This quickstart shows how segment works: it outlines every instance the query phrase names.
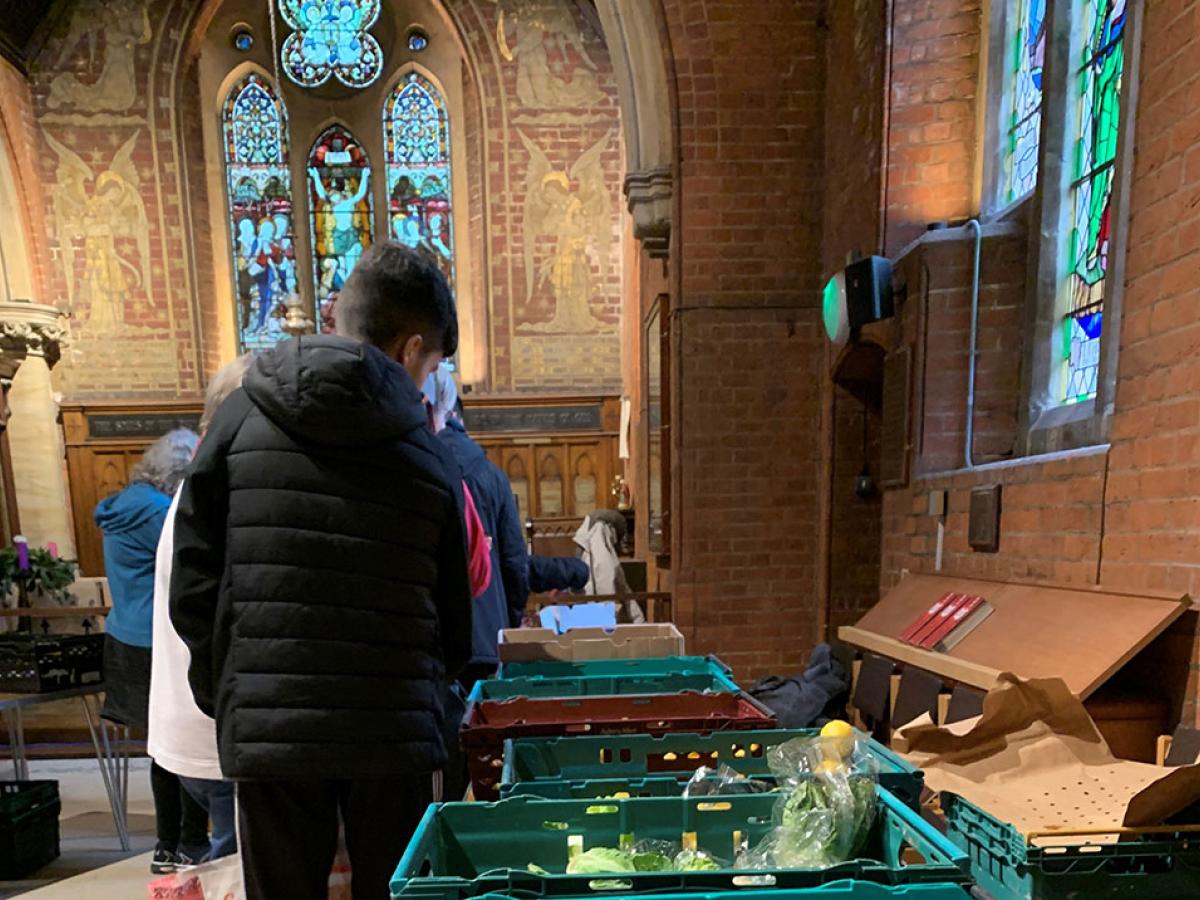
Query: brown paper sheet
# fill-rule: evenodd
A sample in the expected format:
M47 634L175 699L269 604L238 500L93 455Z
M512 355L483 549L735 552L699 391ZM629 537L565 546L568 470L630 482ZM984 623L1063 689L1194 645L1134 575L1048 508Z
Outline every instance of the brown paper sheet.
M1023 681L1006 672L984 699L982 716L945 727L935 727L926 715L898 731L892 746L923 770L930 790L956 793L1026 835L1047 832L1063 835L1088 831L1157 825L1200 799L1200 764L1170 769L1114 758L1082 704L1059 678ZM1058 837L1041 843L1075 843Z

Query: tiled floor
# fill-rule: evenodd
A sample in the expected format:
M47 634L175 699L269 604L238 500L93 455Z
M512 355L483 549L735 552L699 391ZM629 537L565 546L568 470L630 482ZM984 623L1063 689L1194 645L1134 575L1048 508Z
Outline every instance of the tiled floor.
M149 853L154 844L154 822L149 780L149 760L133 760L130 775L130 828L133 851L128 854L120 850L97 762L92 759L30 761L30 778L58 780L62 811L60 822L62 856L51 865L20 882L0 882L0 898L22 897L31 900L145 900L146 886L150 880ZM0 777L11 777L11 771L0 769Z

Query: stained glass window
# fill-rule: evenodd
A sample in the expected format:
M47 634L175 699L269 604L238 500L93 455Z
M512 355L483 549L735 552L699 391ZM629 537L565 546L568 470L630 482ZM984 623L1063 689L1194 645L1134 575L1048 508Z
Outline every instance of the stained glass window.
M1126 0L1079 0L1083 54L1076 71L1077 97L1077 138L1070 204L1072 232L1067 280L1068 310L1062 325L1062 400L1067 403L1083 402L1096 396L1103 320L1102 312L1109 261L1112 195L1119 129L1121 84L1124 71Z
M1010 203L1026 195L1035 188L1037 180L1042 101L1042 76L1046 45L1046 0L1016 0L1014 26L1012 30L1011 67L1008 78L1008 102L1009 116L1005 138L1002 199L1004 203Z
M381 0L282 0L280 10L285 21L294 31L285 39L281 51L282 66L290 79L305 87L317 87L333 76L346 86L358 88L371 84L380 75L384 55L379 44L369 31L379 17Z
M226 99L222 115L232 243L232 255L239 347L244 351L268 348L286 336L282 329L286 298L297 291L296 266L293 233L293 206L288 160L287 114L271 83L253 73L232 87Z
M348 129L336 124L327 129L316 141L309 155L308 178L314 278L319 329L329 330L332 319L332 307L338 293L363 252L373 240L372 196L370 189L371 168L364 149Z
M403 78L385 102L383 119L389 198L389 227L394 238L413 247L424 247L434 254L452 287L454 283L454 266L449 122L444 98L433 84L414 71Z

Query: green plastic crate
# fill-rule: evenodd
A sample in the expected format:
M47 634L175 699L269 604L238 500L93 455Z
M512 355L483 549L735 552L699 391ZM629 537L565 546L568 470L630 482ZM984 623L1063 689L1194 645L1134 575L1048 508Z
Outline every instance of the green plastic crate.
M471 698L476 702L484 700L509 700L513 697L590 697L637 694L678 694L683 691L707 691L722 694L736 694L740 690L725 666L720 662L699 656L674 656L665 660L601 660L599 665L582 662L567 662L563 664L527 664L533 666L562 667L563 674L544 673L512 675L511 670L502 677L475 683ZM646 666L630 665L611 665L624 663L655 662L673 665ZM573 674L566 672L566 668L577 671Z
M785 890L760 890L740 889L733 891L711 891L696 893L684 893L639 895L639 900L804 900L809 897L818 900L969 900L971 895L959 884L884 885L847 879L805 889ZM479 900L528 900L528 898L499 894L483 895Z
M730 668L714 656L672 656L663 657L628 659L610 659L579 661L544 661L503 663L497 673L499 678L513 678L539 676L551 678L578 677L603 677L650 676L674 674L692 674L707 673L731 675Z
M623 837L634 840L656 839L684 843L694 836L694 846L731 861L743 836L753 845L771 830L775 796L769 794L714 798L654 798L605 801L551 801L518 797L489 804L447 804L430 806L391 881L393 900L460 900L492 893L545 897L712 892L749 888L807 889L847 879L885 884L969 884L966 856L885 789L879 788L877 813L863 858L824 869L733 870L651 873L623 873L617 877L560 874L536 875L526 871L530 862L557 873L566 869L569 845L580 842L583 850L598 846L620 846ZM903 863L907 849L919 854L921 862Z
M947 837L969 854L972 874L980 887L998 900L1103 900L1107 898L1144 898L1156 900L1195 900L1200 897L1200 833L1167 830L1107 844L1031 846L1017 829L958 796L947 793L942 795L942 806L947 820Z
M795 730L757 730L732 733L645 735L624 735L604 737L526 738L506 743L500 789L501 797L526 795L557 799L609 796L623 791L635 796L678 796L694 771L702 766L713 768L723 764L749 777L773 781L766 757L770 749L795 738L815 737L819 732L814 729ZM924 775L882 744L870 739L869 753L879 766L880 784L914 809L919 809Z

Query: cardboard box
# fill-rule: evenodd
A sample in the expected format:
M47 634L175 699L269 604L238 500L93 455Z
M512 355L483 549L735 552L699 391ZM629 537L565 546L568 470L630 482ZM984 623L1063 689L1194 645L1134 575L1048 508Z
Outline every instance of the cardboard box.
M501 631L498 652L501 662L524 662L548 660L577 661L608 659L648 658L685 655L684 637L672 623L659 624L619 625L612 628L578 628L559 635L550 629L536 628L510 629Z

